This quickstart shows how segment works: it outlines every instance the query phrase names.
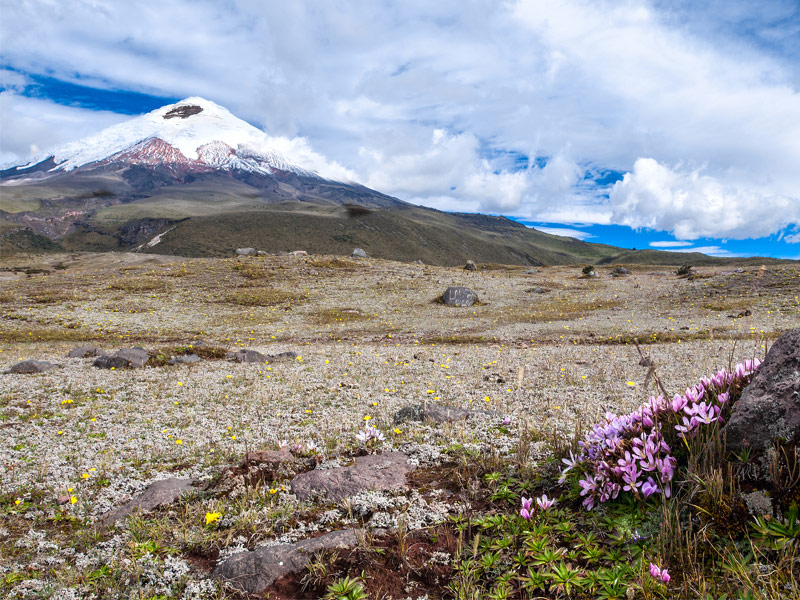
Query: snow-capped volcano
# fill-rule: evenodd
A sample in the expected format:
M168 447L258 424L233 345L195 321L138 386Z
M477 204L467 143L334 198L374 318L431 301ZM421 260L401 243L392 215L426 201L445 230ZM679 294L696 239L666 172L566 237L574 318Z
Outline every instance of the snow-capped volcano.
M148 113L108 128L98 133L60 147L51 155L39 157L18 170L28 169L52 156L55 166L49 169L51 173L68 171L89 165L132 164L160 165L185 172L200 172L212 170L236 170L270 175L277 171L291 172L307 176L315 175L313 171L291 164L276 147L285 138L272 138L264 132L236 117L226 109L208 100L198 97L191 97L174 104L165 106Z

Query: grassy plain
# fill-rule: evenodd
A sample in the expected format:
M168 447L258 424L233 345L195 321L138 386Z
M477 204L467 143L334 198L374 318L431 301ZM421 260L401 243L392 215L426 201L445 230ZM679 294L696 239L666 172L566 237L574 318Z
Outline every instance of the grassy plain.
M522 492L566 493L555 484L560 453L607 410L626 413L658 393L656 380L633 343L638 340L671 395L723 367L764 354L771 340L800 324L800 270L795 266L703 267L695 279L677 278L672 267L631 266L633 275L612 278L611 267L598 267L598 279L583 278L579 267L549 267L530 274L520 267L479 268L478 272L416 264L326 256L211 259L108 253L12 257L0 271L0 369L26 359L50 360L60 367L40 375L0 375L0 457L5 475L0 482L0 592L11 597L109 597L154 598L233 597L236 593L210 577L215 563L231 553L277 541L292 541L342 527L367 527L371 540L347 556L330 556L270 591L270 598L320 597L347 574L359 579L370 598L529 597L592 598L591 588L547 583L545 592L508 594L463 580L473 572L463 564L503 549L484 549L470 519L498 513L515 514L518 502L503 503L496 473L520 483ZM296 456L341 465L360 451L355 436L366 420L386 435L379 448L404 450L419 463L409 491L330 502L298 502L285 477L226 489L222 473L252 451L276 449L281 441L298 446ZM185 476L205 483L182 501L105 529L98 519L156 479ZM494 410L497 417L440 425L392 422L396 410L420 401ZM674 573L670 587L659 587L636 573L636 597L721 597L729 589L702 569L690 577ZM107 350L143 345L156 359L140 370L100 370L87 359L65 359L71 347L92 342ZM222 349L252 348L267 354L295 351L297 359L270 364L236 364L220 358ZM449 285L466 285L477 292L480 302L471 308L447 308L436 300ZM195 365L168 366L164 360L202 341L214 349ZM206 525L205 516L219 512L220 519ZM492 564L477 573L498 573ZM438 560L443 569L424 569Z

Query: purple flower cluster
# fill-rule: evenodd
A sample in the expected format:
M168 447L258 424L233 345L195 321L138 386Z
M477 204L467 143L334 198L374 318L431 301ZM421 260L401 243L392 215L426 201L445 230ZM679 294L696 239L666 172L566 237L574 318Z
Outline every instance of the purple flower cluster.
M664 583L668 583L671 578L666 568L660 568L657 564L649 563L649 571L652 577Z
M628 415L606 413L604 421L595 425L579 444L581 451L576 458L571 452L569 459L561 459L565 464L560 481L564 481L571 470L584 475L578 480L584 505L589 511L597 504L617 498L621 492L628 492L639 498L646 498L659 492L668 498L671 493L671 482L678 464L665 437L684 439L688 436L694 436L701 427L724 422L732 405L757 369L761 361L754 359L737 365L732 372L721 370L709 378L705 378L681 395L677 395L669 402L662 396L650 397L647 403Z
M536 509L533 508L534 497L528 498L522 497L521 500L522 507L520 512L520 516L527 520L531 519ZM545 511L552 507L556 503L556 499L549 499L547 495L545 494L535 499L536 506L540 511Z

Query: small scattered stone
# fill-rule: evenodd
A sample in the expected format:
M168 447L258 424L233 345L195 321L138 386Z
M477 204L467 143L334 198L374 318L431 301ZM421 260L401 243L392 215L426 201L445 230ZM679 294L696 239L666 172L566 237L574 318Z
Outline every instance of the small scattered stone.
M484 416L495 416L496 412L485 410L473 410L454 407L429 404L419 404L402 408L394 415L393 420L396 425L408 421L431 421L438 424L464 419L477 415Z
M620 266L617 267L612 270L612 274L619 276L623 276L630 275L633 273L630 269Z
M355 248L352 253L353 258L362 258L366 259L367 257L367 252L360 248Z
M539 286L534 286L534 287L528 290L526 290L530 293L541 294L548 293L550 290L546 288Z
M12 374L37 374L46 372L57 367L57 365L48 361L26 360L14 365L6 372Z
M470 289L462 286L451 286L446 289L441 298L444 304L450 306L467 307L472 306L479 299L476 293Z
M252 551L240 552L229 557L215 568L213 577L225 581L246 594L263 595L267 588L283 576L298 572L304 569L314 554L323 550L336 548L347 549L354 547L358 542L359 534L351 529L334 531L318 537L304 540L291 544L282 544L258 548Z
M85 345L73 349L68 352L67 358L79 358L94 357L101 356L103 353L101 349L97 346L93 345Z
M536 270L538 269L532 268L524 271L523 270L523 274L528 275L533 275L538 273L540 271Z
M290 255L297 257L301 257L308 256L308 252L304 250L296 250L290 252Z
M171 503L178 499L181 495L193 489L193 481L186 479L172 478L158 481L151 484L137 496L126 504L110 511L101 517L101 523L108 525L120 519L124 519L135 511L148 512L162 505Z
M174 356L167 362L171 365L188 364L193 364L198 362L201 360L200 357L195 354L190 354L186 355L182 355Z
M149 353L141 347L119 349L114 355L104 355L99 357L93 362L93 366L107 369L116 368L141 368L145 365L149 358Z
M235 352L231 352L226 355L227 360L233 360L240 363L264 363L270 360L268 356L251 349L241 349Z
M299 500L306 500L317 494L325 495L330 499L343 499L363 490L393 490L407 487L406 474L415 468L407 462L409 456L400 452L385 452L381 454L374 454L357 457L353 465L330 469L309 471L296 476L291 484L292 490Z
M240 256L247 256L256 255L256 250L253 248L237 248L236 250L236 254Z
M477 269L475 262L471 260L468 260L463 268L464 268L464 270L472 271L476 271Z

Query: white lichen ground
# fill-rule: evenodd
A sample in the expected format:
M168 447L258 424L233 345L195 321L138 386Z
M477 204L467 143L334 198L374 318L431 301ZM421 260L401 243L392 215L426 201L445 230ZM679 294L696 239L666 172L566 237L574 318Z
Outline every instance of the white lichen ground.
M387 435L381 448L405 450L418 465L437 464L443 450L456 443L479 452L513 453L521 427L568 436L607 411L629 411L657 390L634 345L616 342L635 336L660 342L643 346L671 394L717 369L764 352L769 340L798 324L800 276L794 267L698 269L706 277L692 281L677 278L668 268L638 268L630 277L614 278L602 268L598 280L581 279L579 268L545 268L530 276L515 268L479 272L378 261L283 257L239 260L186 259L141 255L74 255L17 259L10 267L44 267L50 274L0 273L0 369L25 359L53 360L61 367L41 375L0 375L0 493L6 518L0 528L0 588L9 597L76 598L119 594L124 597L215 597L221 590L184 550L216 548L223 556L259 545L299 540L315 531L359 524L378 529L431 526L462 507L432 494L366 492L342 502L320 507L298 504L283 480L256 491L240 489L224 498L201 492L148 520L135 517L111 530L94 529L99 517L159 478L182 477L211 481L248 451L313 442L326 460L356 447L354 435L367 420ZM252 348L270 354L293 349L298 359L270 364L239 364L207 359L195 365L107 371L91 367L91 359L65 359L66 352L92 338L107 351L138 344L149 350L188 345L201 339L213 345ZM424 401L493 410L511 418L508 435L498 430L499 417L441 426L391 423L397 409ZM467 285L480 295L479 307L449 308L432 301L450 284ZM234 294L269 294L277 291L285 296L276 306L242 306ZM218 524L205 527L204 515L215 510L223 514ZM534 285L551 289L546 295L525 292ZM542 457L543 444L534 444L531 461ZM171 538L174 543L160 547L147 541ZM168 536L154 529L182 525ZM746 307L752 315L730 319Z

